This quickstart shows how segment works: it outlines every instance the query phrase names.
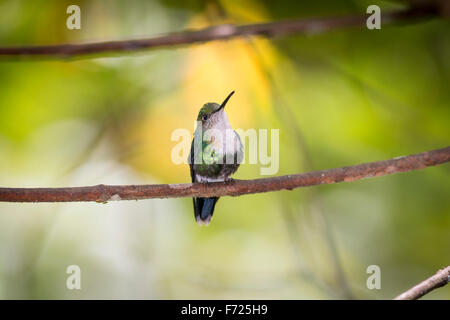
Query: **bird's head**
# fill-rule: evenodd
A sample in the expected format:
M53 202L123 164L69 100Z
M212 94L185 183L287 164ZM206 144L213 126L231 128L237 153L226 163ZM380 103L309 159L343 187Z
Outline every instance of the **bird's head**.
M208 103L204 104L200 111L198 115L197 121L201 121L203 129L208 129L213 127L217 124L223 121L228 121L228 120L224 111L225 106L230 98L234 94L233 90L227 97L220 105L216 103Z

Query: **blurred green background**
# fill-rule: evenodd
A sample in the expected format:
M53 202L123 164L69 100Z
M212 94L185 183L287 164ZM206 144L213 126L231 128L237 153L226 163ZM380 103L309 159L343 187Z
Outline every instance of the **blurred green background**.
M0 58L0 186L11 187L44 187L125 184L191 182L187 165L173 165L169 155L176 143L169 138L176 128L192 130L198 110L207 101L221 101L232 90L237 90L227 109L234 128L280 128L280 175L381 160L448 146L450 139L450 29L448 21L436 19L415 24L391 26L371 31L363 27L313 35L272 39L244 38L173 48L166 48L125 55L97 56L71 60ZM191 198L98 203L0 203L0 298L5 299L92 299L220 299L224 298L249 299L390 299L433 274L439 268L450 264L450 169L449 165L349 183L221 199L209 228L195 225ZM73 43L146 37L168 32L223 23L251 23L284 19L365 13L369 4L378 4L383 11L403 7L396 1L260 1L256 0L208 1L12 1L0 0L0 46ZM66 29L66 7L72 3L81 6L81 30ZM82 290L66 290L67 266L80 265ZM368 265L381 267L381 290L369 290L366 286ZM240 179L260 178L260 165L243 164L234 177ZM427 295L425 299L450 299L449 286Z

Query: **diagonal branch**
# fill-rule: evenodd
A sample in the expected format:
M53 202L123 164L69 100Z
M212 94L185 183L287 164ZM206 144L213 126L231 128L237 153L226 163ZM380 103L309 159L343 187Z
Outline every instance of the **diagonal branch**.
M434 275L415 286L405 292L393 299L395 300L415 300L420 298L433 290L446 285L450 282L450 266L440 270Z
M251 180L234 180L226 182L204 183L197 183L146 185L132 185L114 186L102 185L82 187L56 188L0 188L0 201L7 202L58 202L91 201L101 202L119 200L131 200L161 198L199 197L226 196L234 196L283 190L291 190L295 188L342 182L351 182L365 178L381 176L395 173L421 169L446 163L450 161L450 146L444 148L392 159L353 166L298 174Z
M44 46L34 46L0 47L0 56L44 56L61 58L106 53L128 53L152 48L184 45L244 36L261 36L272 37L293 34L315 34L350 27L365 26L368 15L352 15L348 16L306 19L242 25L224 24L198 30L177 32L150 38L129 40L101 42L93 43L52 45ZM394 23L409 22L436 17L440 15L442 10L437 2L431 1L413 5L407 9L385 12L381 14L383 26Z

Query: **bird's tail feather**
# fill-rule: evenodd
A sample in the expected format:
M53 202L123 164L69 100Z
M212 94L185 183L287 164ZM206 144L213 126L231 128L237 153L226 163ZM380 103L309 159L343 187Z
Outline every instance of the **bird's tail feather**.
M214 211L215 205L219 198L217 197L213 197L209 198L194 198L194 211L196 220L198 224L204 225L208 225L211 220Z

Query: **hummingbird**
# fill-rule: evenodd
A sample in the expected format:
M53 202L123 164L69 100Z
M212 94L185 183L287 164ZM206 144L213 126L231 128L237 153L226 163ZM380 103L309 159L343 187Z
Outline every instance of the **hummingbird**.
M231 180L230 176L237 170L243 159L243 146L239 135L231 126L224 108L234 92L233 90L220 105L217 103L206 103L200 110L197 119L197 125L192 143L188 162L190 166L190 171L192 182L207 183L212 182L227 181ZM201 225L208 225L211 221L214 209L219 197L210 197L208 198L193 198L194 215L197 223Z

